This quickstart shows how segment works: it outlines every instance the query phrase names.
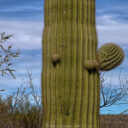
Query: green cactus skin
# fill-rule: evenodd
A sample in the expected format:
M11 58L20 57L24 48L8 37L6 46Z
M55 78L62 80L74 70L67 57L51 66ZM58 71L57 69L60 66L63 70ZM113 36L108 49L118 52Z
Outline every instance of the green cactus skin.
M104 45L99 49L98 53L98 57L100 64L99 70L104 71L108 71L113 69L119 65L120 65L124 58L124 54L122 49L117 45L112 43L108 43Z
M43 123L42 128L63 128L67 127L74 128L99 128L99 115L100 93L100 85L99 70L88 70L87 65L90 60L94 63L90 68L98 66L94 66L96 61L94 60L98 60L97 43L97 37L95 25L95 0L45 0L45 23L43 33L43 60L42 83L43 119ZM61 56L61 62L54 67L53 60L49 59L50 57L56 53ZM85 62L85 68L83 65Z
M97 59L97 39L95 25L95 0L45 0L45 25L43 35L43 66L42 83L43 105L43 124L42 128L58 128L69 127L73 128L77 127L82 128L99 128L99 104L100 96L99 91L100 87L99 80L99 71L89 71L83 67L83 63L88 60ZM54 67L51 60L48 59L57 52L61 57L61 63L59 63Z

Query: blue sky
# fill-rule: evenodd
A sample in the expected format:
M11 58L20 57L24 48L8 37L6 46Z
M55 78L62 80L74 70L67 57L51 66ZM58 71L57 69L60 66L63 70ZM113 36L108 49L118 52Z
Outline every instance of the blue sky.
M5 89L6 91L2 93L3 95L8 94L15 91L15 89L21 85L21 81L25 78L25 74L28 70L33 72L34 81L37 86L40 87L40 83L41 67L42 63L41 58L41 40L44 23L43 20L44 11L43 10L43 5L44 1L42 0L0 0L0 32L6 32L7 34L11 34L15 35L11 38L10 43L12 43L14 49L20 49L21 55L14 63L15 69L17 70L15 74L17 79L15 80L10 77L6 76L4 77L0 77L0 89ZM120 70L124 73L122 74L127 74L128 70L128 66L127 65L128 61L127 56L128 58L128 52L127 54L128 48L128 13L128 1L126 0L96 0L96 20L97 26L96 24L97 29L99 45L99 47L105 43L108 42L114 42L120 46L122 47L125 52L125 57L126 55L124 62L117 68L110 72L107 72L106 75L109 79L110 78L112 77L113 83L113 85L117 85L119 84L118 77ZM127 107L125 106L121 107L121 106L114 107L114 106L106 109L102 109L101 112L104 113L110 113L110 111L108 110L114 111L118 113L122 111ZM106 84L110 83L106 80Z

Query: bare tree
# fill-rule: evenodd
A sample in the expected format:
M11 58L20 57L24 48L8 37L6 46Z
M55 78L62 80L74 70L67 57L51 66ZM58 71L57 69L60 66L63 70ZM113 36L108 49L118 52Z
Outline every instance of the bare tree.
M13 35L6 35L4 31L3 33L0 34L0 71L2 76L5 74L10 74L15 80L15 75L13 73L15 70L11 68L12 63L12 59L13 60L18 57L19 57L19 51L15 52L12 50L12 45L7 45L6 41L7 42L12 36Z
M128 104L128 80L126 75L124 75L123 79L121 76L121 72L119 75L119 84L117 86L113 86L111 79L109 85L106 86L105 81L106 81L104 76L104 72L103 74L102 72L101 77L100 89L101 101L102 101L100 105L100 108L107 107L114 105L124 104Z

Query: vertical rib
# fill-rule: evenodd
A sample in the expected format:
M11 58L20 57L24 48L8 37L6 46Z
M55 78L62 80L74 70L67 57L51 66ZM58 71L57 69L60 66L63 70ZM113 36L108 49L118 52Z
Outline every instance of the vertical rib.
M97 59L97 40L95 26L95 1L93 0L53 0L45 0L45 26L43 36L44 36L43 43L43 59L44 63L43 68L44 66L43 74L42 83L44 83L42 89L43 96L44 110L45 116L43 124L43 128L57 127L61 128L66 126L71 127L94 128L98 128L99 124L98 120L99 104L99 75L97 71L89 71L83 68L83 63L88 60ZM50 59L51 55L55 53L61 54L61 62L54 67Z

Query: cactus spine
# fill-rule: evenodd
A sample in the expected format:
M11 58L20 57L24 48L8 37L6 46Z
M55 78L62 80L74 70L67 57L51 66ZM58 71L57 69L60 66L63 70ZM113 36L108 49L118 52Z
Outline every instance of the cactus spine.
M67 127L74 128L78 127L79 128L99 128L99 115L100 93L100 85L99 74L97 66L99 66L98 60L97 43L97 38L95 26L95 0L45 0L45 23L43 35L43 62L42 85L43 111L43 124L42 128L62 128ZM88 70L87 65L88 67L89 63L91 64L90 68L93 70ZM56 66L53 65L56 64ZM93 69L96 68L96 70Z

